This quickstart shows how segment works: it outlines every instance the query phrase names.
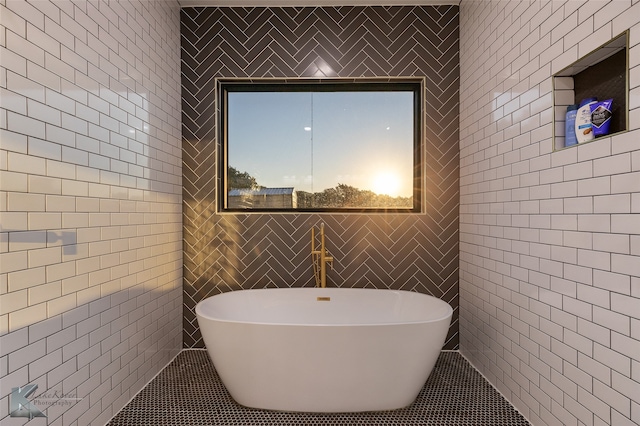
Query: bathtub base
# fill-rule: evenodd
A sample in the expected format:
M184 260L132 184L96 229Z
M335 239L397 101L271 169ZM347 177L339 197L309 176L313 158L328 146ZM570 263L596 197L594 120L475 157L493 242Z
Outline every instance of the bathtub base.
M406 333L419 335L422 324L406 325L402 331L392 326L380 326L366 330L343 326L338 329L322 327L301 327L279 330L270 325L263 330L255 330L251 341L252 349L242 347L241 343L231 337L246 333L242 325L235 324L227 330L212 331L223 341L228 342L225 349L217 350L213 347L209 352L223 382L236 402L247 407L281 411L306 412L357 412L394 410L408 406L414 401L435 364L440 348L425 356L429 349L429 342L418 339L407 342ZM401 364L385 366L381 360L398 360ZM423 354L419 359L415 354ZM292 348L291 342L297 342Z

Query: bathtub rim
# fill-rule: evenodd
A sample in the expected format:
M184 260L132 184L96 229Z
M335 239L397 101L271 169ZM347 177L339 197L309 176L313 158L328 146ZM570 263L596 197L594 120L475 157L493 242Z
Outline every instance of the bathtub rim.
M449 303L435 296L429 294L406 290L361 288L353 288L331 287L324 288L308 287L279 287L277 288L245 289L233 290L206 297L197 303L194 310L196 316L210 321L214 321L222 323L245 324L271 326L294 327L366 327L397 326L413 324L423 324L434 323L447 320L450 322L453 315L454 311ZM261 321L256 321L241 319L230 319L214 317L207 313L203 313L203 306L207 300L220 296L230 295L239 292L251 292L253 293L279 290L290 291L305 290L309 292L336 291L344 290L353 291L380 292L390 292L404 294L421 295L417 297L427 297L433 302L445 308L446 312L436 317L430 317L423 320L409 321L363 322L325 323L321 322L307 323L296 323Z

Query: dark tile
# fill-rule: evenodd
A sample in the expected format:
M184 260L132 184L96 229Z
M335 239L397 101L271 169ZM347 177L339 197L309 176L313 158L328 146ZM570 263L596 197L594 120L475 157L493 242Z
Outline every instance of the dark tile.
M252 409L241 406L233 400L220 380L206 352L202 350L184 350L169 365L111 420L108 426L179 425L183 426L204 425L350 425L374 425L493 426L526 426L530 424L457 352L442 352L432 373L414 403L405 408L391 411L356 413L290 413Z
M313 277L307 251L309 224L326 221L332 230L342 231L330 240L337 262L330 276L332 285L366 287L415 289L428 294L446 294L456 310L458 285L459 167L458 138L459 61L458 6L437 6L243 7L184 8L181 12L181 45L183 112L183 182L185 207L183 211L185 314L188 323L183 338L186 347L202 347L194 312L195 304L209 295L240 288L312 285ZM401 224L401 232L393 225L380 225L382 216L348 215L215 215L218 176L215 78L256 77L397 77L424 76L427 80L423 137L426 178L424 215L384 215L384 220L395 220ZM446 349L458 349L458 322L452 322ZM263 245L260 241L277 242L291 234L285 229L304 230L282 245ZM254 261L257 250L264 254L263 261ZM417 271L406 273L407 264ZM301 216L306 223L296 223Z

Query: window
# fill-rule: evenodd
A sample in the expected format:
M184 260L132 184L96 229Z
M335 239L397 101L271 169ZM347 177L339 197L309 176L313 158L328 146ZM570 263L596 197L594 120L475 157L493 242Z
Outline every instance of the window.
M421 143L422 80L365 80L295 80L291 81L255 80L250 81L220 80L218 84L220 99L221 181L221 211L374 211L419 212L421 208Z

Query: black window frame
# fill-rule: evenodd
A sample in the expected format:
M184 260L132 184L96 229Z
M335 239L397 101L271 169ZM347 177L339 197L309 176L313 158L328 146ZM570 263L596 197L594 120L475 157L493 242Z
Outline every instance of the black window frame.
M425 185L424 173L423 136L425 92L425 78L363 79L228 79L218 78L216 83L217 95L217 124L218 150L217 208L220 213L378 213L423 213ZM413 118L413 206L409 208L360 208L354 207L332 208L231 208L227 207L228 190L227 185L228 161L227 117L226 108L228 92L265 92L269 91L292 92L314 91L319 92L346 91L410 91L414 93Z

